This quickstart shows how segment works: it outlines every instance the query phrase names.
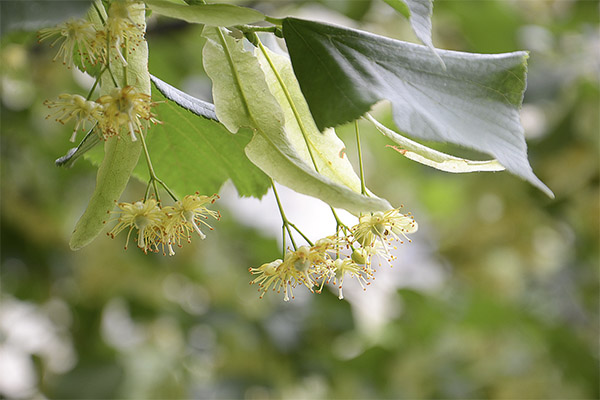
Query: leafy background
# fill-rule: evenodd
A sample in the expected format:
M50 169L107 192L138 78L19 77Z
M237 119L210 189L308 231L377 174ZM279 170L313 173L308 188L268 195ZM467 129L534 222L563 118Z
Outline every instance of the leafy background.
M234 188L228 185L219 204L223 217L206 239L181 249L174 259L123 249L124 238L101 238L76 253L68 249L69 234L93 190L96 168L80 159L71 170L55 168L51 163L70 148L68 128L44 119L47 112L41 101L63 92L85 92L82 76L50 61L54 51L36 43L35 34L17 32L2 37L0 53L2 67L1 152L2 203L1 214L0 394L4 397L93 398L545 398L598 399L598 307L599 175L598 4L591 1L572 2L440 1L434 5L433 42L439 48L487 53L530 49L529 78L522 118L528 138L530 160L536 173L558 196L554 201L508 173L452 175L415 165L384 145L391 144L366 124L361 124L369 188L383 197L403 204L415 214L421 227L412 244L402 246L394 269L383 268L366 293L349 291L345 302L326 290L321 296L301 296L289 304L273 293L260 300L246 269L278 257L278 219L269 194L263 203L238 199ZM150 71L167 82L208 100L210 84L202 71L200 28L164 18L149 23ZM294 15L337 22L401 39L417 41L407 22L382 1L307 1L303 2L252 2L268 15ZM284 191L290 216L308 231L330 233L335 226L312 203ZM123 199L139 199L145 184L132 181ZM338 129L353 158L352 126ZM377 114L388 124L392 119L385 107ZM192 158L188 174L199 174ZM210 158L200 165L210 171Z

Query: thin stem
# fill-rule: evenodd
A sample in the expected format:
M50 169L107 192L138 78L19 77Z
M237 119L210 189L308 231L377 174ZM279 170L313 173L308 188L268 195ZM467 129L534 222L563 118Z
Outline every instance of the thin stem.
M145 201L147 200L150 190L152 181L151 177L148 181L148 183L145 191L144 200Z
M112 71L108 65L107 66L106 70L107 69L115 87L116 88L120 87L119 86L116 79L113 74Z
M295 229L304 239L310 246L314 246L314 243L301 231L296 226L296 225L288 221L288 225Z
M359 133L358 120L356 120L355 123L356 140L357 144L358 155L359 163L359 167L361 186L361 194L366 195L367 195L367 192L365 184L364 173L362 155L360 140Z
M293 246L294 250L298 250L290 228L290 223L285 214L278 194L275 185L273 181L271 180L273 190L283 223L284 233L287 228L288 235ZM285 247L285 234L283 235L284 243L284 249ZM284 254L285 256L285 251Z
M149 153L144 136L141 132L138 135L142 144L149 172L150 178L152 182L153 187L157 197L157 200L160 201L159 196L158 189L156 183L160 184L164 188L174 201L178 200L174 193L170 189L164 182L157 177L152 164Z
M128 39L126 36L125 41L124 53L123 57L125 61L122 68L123 68L123 80L124 84L123 87L129 86L128 85L127 72L127 68L128 62L127 64L128 53L127 48L128 50Z
M282 26L283 21L284 20L280 18L268 17L270 16L265 16L265 21L266 21L278 26Z
M99 82L102 75L106 70L106 68L105 68L101 70L97 77L86 98L86 101L90 100L91 97Z
M233 27L245 33L248 32L264 32L275 33L275 32L278 28L274 26L266 27L259 26L245 25L237 25Z
M111 33L107 34L107 41L106 56L107 56L106 63L106 69L107 69L115 87L119 87L119 86L110 68L110 34Z

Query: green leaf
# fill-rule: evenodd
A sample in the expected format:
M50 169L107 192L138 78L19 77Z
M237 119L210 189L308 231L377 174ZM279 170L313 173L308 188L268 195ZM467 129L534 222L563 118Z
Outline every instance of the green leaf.
M304 162L310 165L316 163L318 172L335 182L348 187L356 192L360 192L361 188L360 179L354 171L352 166L345 153L345 145L337 136L333 129L327 129L322 133L317 129L307 104L302 94L288 58L274 53L261 46L266 55L257 48L256 53L270 90L276 99L284 113L286 135L290 143ZM290 98L286 97L286 90ZM310 153L307 147L310 146Z
M69 18L73 18L82 17L88 10L92 4L92 0L64 0L60 1L42 0L2 0L0 3L0 34L16 30L21 30L34 31L40 28L58 24Z
M169 17L183 20L190 23L194 23L203 24L211 26L229 26L253 23L265 20L265 15L256 10L228 4L201 4L187 5L179 4L163 0L145 0L146 3L153 12Z
M445 172L458 173L464 173L486 171L501 171L506 169L496 160L475 161L452 156L435 150L411 140L401 135L386 127L367 113L366 119L373 123L378 130L387 137L401 146L386 146L392 148L397 151L405 157L409 159Z
M156 174L180 197L199 191L207 195L218 192L223 183L228 179L232 180L241 196L249 196L260 197L265 194L270 186L270 179L262 171L249 161L243 150L254 135L250 130L244 129L234 135L229 132L219 122L199 117L167 100L157 91L153 92L154 99L165 101L156 108L157 117L162 123L153 127L147 136L147 143ZM148 178L146 162L141 160L134 173L136 177L145 182Z
M438 50L447 68L443 68L430 50L426 47L346 28L292 18L286 18L283 23L283 31L296 76L319 129L355 120L369 110L373 104L381 100L391 101L394 122L400 131L422 139L455 143L493 155L509 171L527 180L552 197L552 192L535 176L528 162L523 129L520 123L519 112L526 83L526 52L489 55Z
M208 39L203 50L203 59L205 70L213 82L213 94L218 118L230 131L235 132L242 126L250 127L257 132L246 149L247 156L266 173L279 182L297 191L320 199L335 207L344 208L351 212L357 213L365 211L390 209L390 205L386 201L361 195L319 174L299 156L287 136L284 127L284 115L276 99L270 92L257 58L243 49L242 44L215 28L206 28L203 35Z
M411 12L407 4L404 0L384 0L385 2L397 11L402 14L405 18L409 19L411 15Z

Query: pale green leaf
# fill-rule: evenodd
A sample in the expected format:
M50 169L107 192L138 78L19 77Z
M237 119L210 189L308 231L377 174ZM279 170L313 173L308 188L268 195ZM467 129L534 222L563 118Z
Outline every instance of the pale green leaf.
M153 12L169 17L179 19L191 23L205 24L211 26L229 26L252 23L265 20L265 15L258 11L253 9L227 4L204 4L184 5L162 0L145 0L146 3Z
M378 130L387 137L401 146L400 147L390 146L401 154L407 158L420 163L446 172L457 173L464 173L486 171L501 171L506 169L496 160L492 160L478 161L465 159L446 154L435 150L411 140L399 134L388 128L376 120L371 115L367 114L366 119L373 123Z
M301 158L309 165L313 165L313 159L317 166L318 172L335 182L346 186L356 192L360 192L361 188L360 181L345 153L345 145L337 136L334 129L327 129L322 133L318 130L292 70L291 64L288 58L277 54L262 47L273 64L272 67L261 50L257 47L256 54L265 75L268 86L284 113L286 135L291 144ZM281 79L291 99L287 98L282 85L278 80L277 74ZM276 69L277 75L272 68ZM302 134L303 129L306 137ZM307 147L310 146L310 153Z
M386 201L361 195L342 185L334 182L317 172L301 158L287 137L284 127L284 115L277 101L270 91L257 59L252 53L243 50L242 44L216 28L206 28L203 34L208 39L203 50L203 59L205 70L213 82L213 97L215 101L216 113L220 121L233 132L245 126L253 129L257 132L245 151L248 157L266 173L279 182L301 193L316 197L335 207L343 208L355 213L376 210L383 210L391 208Z

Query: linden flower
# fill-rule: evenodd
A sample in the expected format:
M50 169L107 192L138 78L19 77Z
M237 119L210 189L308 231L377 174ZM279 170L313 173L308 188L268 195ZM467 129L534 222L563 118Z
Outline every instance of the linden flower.
M283 262L281 259L277 259L277 260L264 264L257 268L250 268L248 269L251 274L260 276L250 282L250 284L259 284L259 291L263 291L260 296L261 300L271 286L273 286L273 290L277 289L278 294L281 287L285 286L285 297L289 300L287 293L287 282L284 281L284 278L278 269Z
M46 117L48 118L55 114L57 122L64 124L74 118L76 122L70 141L74 142L79 128L85 129L86 122L95 123L102 117L102 106L95 102L86 100L84 97L74 94L60 94L57 100L51 101L46 100L44 104L51 108L58 108L54 113Z
M204 225L211 230L213 229L206 221L209 216L219 220L220 216L219 212L208 209L206 205L214 203L219 197L218 195L207 196L196 194L194 195L188 195L171 207L165 207L166 212L169 217L168 227L167 229L168 233L171 237L172 242L180 243L181 238L188 238L188 242L191 236L191 232L195 231L203 241L206 237L199 226Z
M104 106L104 113L100 122L103 134L105 138L119 134L122 125L128 128L132 141L137 141L136 132L141 134L143 129L142 120L148 120L154 123L158 122L151 112L151 108L155 103L152 102L150 96L143 93L138 93L134 87L130 86L122 88L114 88L109 95L101 96L96 102Z
M118 203L119 211L115 211L120 215L117 220L117 225L107 234L113 238L125 229L129 228L125 248L127 248L131 234L134 228L138 230L137 246L146 252L157 246L157 242L161 241L161 237L158 233L165 217L156 200L149 199L143 202L141 200L134 203Z
M351 277L355 277L363 289L366 290L366 286L371 285L367 280L373 275L364 267L362 267L356 263L350 258L342 259L337 258L333 263L333 283L338 286L338 298L343 300L343 286L344 278L346 274L350 275Z
M127 62L121 50L125 48L126 44L132 45L134 49L143 39L143 34L142 27L134 22L131 16L132 11L142 12L143 5L123 0L124 1L114 1L111 5L108 14L107 24L106 28L113 45L116 50L117 58L126 66Z
M76 47L82 59L82 65L84 54L87 54L92 62L97 56L94 45L96 38L96 31L92 23L84 19L71 19L55 27L42 29L38 33L40 41L59 36L51 43L51 47L62 41L59 49L53 60L56 61L57 58L62 57L64 64L70 67L73 63L73 54Z
M417 231L418 226L412 215L408 214L401 214L398 209L394 209L384 212L376 212L369 214L362 215L359 219L359 224L352 228L354 239L364 247L372 246L377 239L382 243L385 249L388 253L386 242L393 240L397 240L403 243L401 236L410 241L406 235Z

